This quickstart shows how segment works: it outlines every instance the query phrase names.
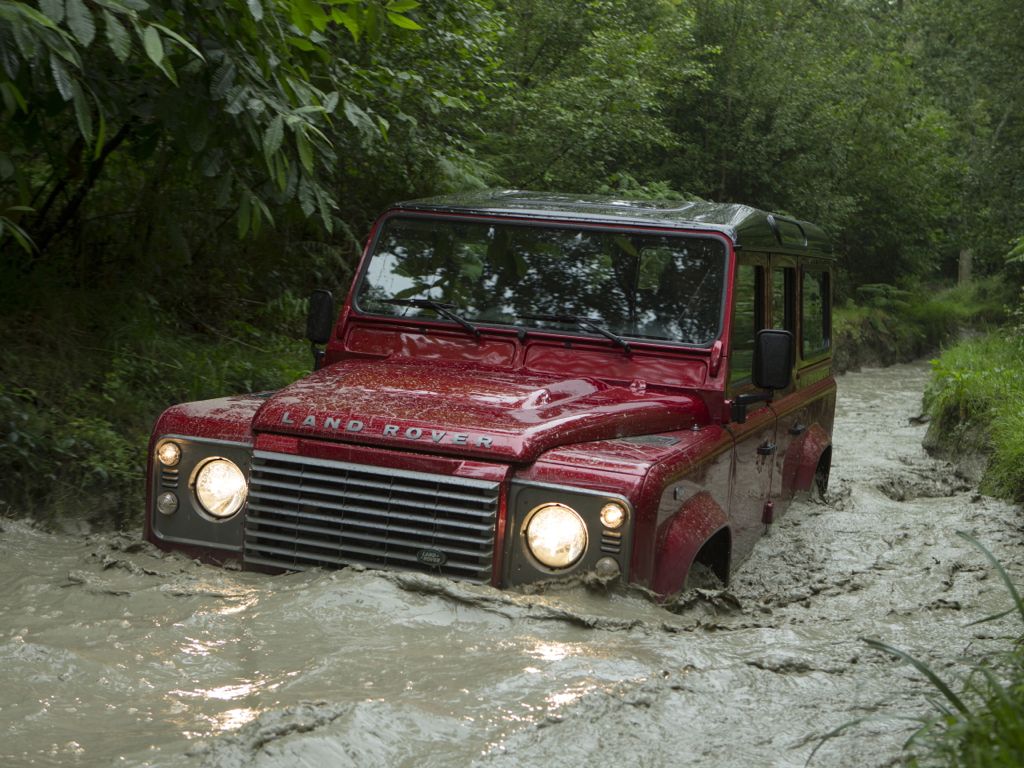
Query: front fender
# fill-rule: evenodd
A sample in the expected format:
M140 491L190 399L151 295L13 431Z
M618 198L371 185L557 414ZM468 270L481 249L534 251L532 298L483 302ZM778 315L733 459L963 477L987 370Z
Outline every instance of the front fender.
M701 491L687 500L675 514L666 520L658 529L656 551L656 569L651 588L658 594L664 596L670 595L682 589L691 566L704 544L721 531L728 528L728 517L708 491Z

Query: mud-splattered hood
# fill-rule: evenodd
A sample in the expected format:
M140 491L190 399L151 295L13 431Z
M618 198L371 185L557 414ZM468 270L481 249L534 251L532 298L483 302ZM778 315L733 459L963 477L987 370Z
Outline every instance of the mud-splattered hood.
M641 383L620 387L589 378L572 378L551 374L529 374L447 363L443 365L393 360L383 361L345 361L315 373L278 392L258 411L253 427L256 432L284 433L309 437L502 460L533 461L546 450L568 444L689 428L704 406L691 396L647 392Z

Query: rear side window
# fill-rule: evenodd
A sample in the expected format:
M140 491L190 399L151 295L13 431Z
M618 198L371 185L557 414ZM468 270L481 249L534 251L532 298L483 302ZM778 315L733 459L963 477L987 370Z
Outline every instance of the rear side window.
M729 384L733 385L751 380L754 346L756 333L764 327L763 288L764 284L764 267L749 264L738 264L734 287L734 309L730 349L730 363Z
M801 302L801 354L804 359L812 358L830 350L830 308L829 304L830 292L829 275L827 271L806 269L803 273L803 288Z
M771 272L772 276L771 302L772 306L772 328L786 330L795 333L795 301L796 269L791 267L774 267Z

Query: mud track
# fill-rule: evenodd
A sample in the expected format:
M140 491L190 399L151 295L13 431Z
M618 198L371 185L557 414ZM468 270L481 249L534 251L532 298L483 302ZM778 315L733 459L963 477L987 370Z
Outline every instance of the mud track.
M954 533L966 529L988 544L1016 576L1023 571L1020 510L977 494L946 465L929 460L919 446L925 428L914 423L927 371L918 365L848 374L841 379L831 491L826 502L801 501L774 528L727 590L687 592L669 611L636 594L564 587L537 594L504 593L420 576L355 570L270 577L198 566L119 534L57 535L5 519L0 534L0 764L12 765L235 766L535 766L596 764L630 766L803 766L824 733L865 715L874 719L822 746L810 765L863 767L899 764L908 725L896 717L924 713L926 685L908 668L867 648L859 638L879 638L913 652L952 678L963 671L963 658L1003 649L1018 630L1011 620L967 628L966 623L1006 607L1009 600L979 553Z

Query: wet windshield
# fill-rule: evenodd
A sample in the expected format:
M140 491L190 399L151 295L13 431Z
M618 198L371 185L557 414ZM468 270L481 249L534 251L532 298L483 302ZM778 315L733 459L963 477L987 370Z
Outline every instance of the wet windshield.
M543 328L590 333L578 323L526 317L544 314L577 315L621 336L707 346L719 335L726 259L724 243L711 237L683 237L613 231L519 225L507 223L393 218L386 223L358 289L356 301L361 311L390 316L436 318L439 314L424 301L413 307L387 301L421 299L448 304L460 317L475 324Z

